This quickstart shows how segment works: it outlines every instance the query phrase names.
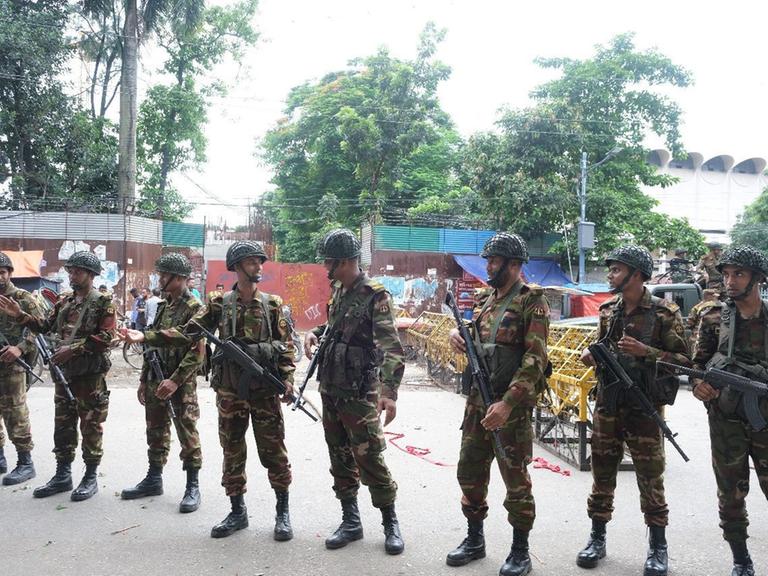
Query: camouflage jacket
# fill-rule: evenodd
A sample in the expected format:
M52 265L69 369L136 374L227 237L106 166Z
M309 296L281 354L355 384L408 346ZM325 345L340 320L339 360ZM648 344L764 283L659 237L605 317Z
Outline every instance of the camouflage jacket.
M712 304L712 301L701 301L694 305L690 310L686 322L688 328L694 336L698 327L702 314L704 310L708 305Z
M282 300L277 295L269 295L257 289L248 303L242 301L239 292L235 289L211 300L208 305L200 308L185 326L159 331L158 336L165 345L189 347L195 339L194 335L199 333L196 323L213 332L219 331L219 338L225 340L231 336L232 315L233 303L235 311L235 336L248 344L252 344L281 342L277 363L278 377L285 383L292 384L295 370L293 344L289 327L282 315ZM240 371L233 363L224 361L213 365L212 386L216 388L222 386L236 390ZM199 358L193 354L187 354L182 360L177 370L184 374L193 373L199 366ZM268 397L276 394L273 389L252 383L252 397ZM266 320L262 301L263 294L267 298L268 318ZM271 331L272 339L262 337ZM265 320L270 324L264 325Z
M713 254L709 253L701 257L697 266L696 270L701 273L706 275L707 279L707 287L709 288L722 286L722 275L716 268L720 260Z
M353 386L356 378L361 378L359 372L365 371L366 382L360 385L370 389L375 388L386 398L397 400L397 394L404 372L404 353L395 324L391 298L384 286L368 278L366 274L361 273L349 290L345 291L340 282L332 282L332 294L327 309L329 324L335 328L331 339L343 344L352 350L362 350L366 356L361 365L355 368L349 365L349 356L342 353L342 348L334 344L335 354L329 345L319 363L318 377L321 392L338 397L353 397L361 392ZM324 332L326 324L312 330L319 337Z
M501 398L504 402L513 407L520 405L530 407L535 406L537 394L545 380L545 373L548 363L547 343L549 328L549 305L542 288L525 284L520 280L507 296L515 294L504 307L506 297L498 299L495 290L487 288L478 290L475 295L475 307L473 313L473 330L479 334L480 343L488 343L491 338L494 324L499 322L495 342L516 350L520 356L519 366L511 377L511 381L500 383L505 389ZM499 320L500 313L504 316Z
M185 345L176 347L167 345L162 332L185 324L204 306L185 288L180 297L175 300L165 299L159 303L153 324L145 333L145 342L151 347L156 347L165 377L179 384L186 382L194 378L204 361L204 347L201 341L192 345ZM157 380L148 362L144 362L140 378L141 382L149 382Z
M18 319L18 323L37 333L50 334L54 343L54 348L64 345L69 345L75 355L61 368L67 376L104 373L108 371L111 365L109 358L110 345L115 334L115 312L111 294L103 294L93 288L84 298L79 298L73 293L59 299L54 307L44 319L39 319L29 314L23 314Z
M3 313L0 313L0 348L10 344L19 348L25 358L34 357L36 349L34 334ZM4 295L18 302L24 312L42 321L43 317L43 312L34 296L27 291L16 287L10 281L5 289ZM12 372L19 372L24 370L15 363L0 363L0 375Z
M634 338L646 344L649 348L648 354L642 358L619 354L619 361L631 375L643 372L655 380L655 362L659 360L690 367L689 351L682 319L679 308L676 304L652 296L648 289L644 288L643 295L638 305L628 316L625 312L623 298L620 293L602 304L599 309L598 340L606 339L615 346L624 334ZM653 322L652 327L647 324L652 318ZM655 306L655 311L652 317L651 312Z

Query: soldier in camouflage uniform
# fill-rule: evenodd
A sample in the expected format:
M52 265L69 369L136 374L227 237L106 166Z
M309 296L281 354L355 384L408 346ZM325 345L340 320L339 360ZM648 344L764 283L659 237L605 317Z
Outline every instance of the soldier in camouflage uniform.
M527 469L532 457L532 412L537 396L546 386L545 372L548 365L547 342L549 323L549 307L543 289L525 284L522 278L522 265L529 260L526 242L518 235L499 232L485 244L481 256L487 259L488 284L491 288L478 291L474 312L472 328L477 349L486 359L490 377L492 405L486 410L479 390L473 382L467 398L462 427L462 440L457 475L463 496L460 505L469 525L467 536L458 547L447 554L446 563L451 566L460 566L485 556L483 524L488 512L487 496L492 462L496 458L507 491L504 503L513 532L511 551L499 572L500 576L522 576L532 571L527 538L535 520L535 507L531 479ZM466 347L457 328L450 332L451 345L458 353L465 353ZM495 454L492 431L498 431L504 451L503 455Z
M743 394L729 388L719 391L700 379L692 379L694 396L706 404L709 420L712 460L718 491L720 526L733 554L732 576L754 576L755 572L746 544L748 522L745 499L749 490L749 461L751 457L761 490L768 499L768 398L748 398ZM696 369L717 368L768 383L768 302L761 301L758 284L768 276L768 261L764 255L751 247L731 247L724 251L718 266L722 274L727 298L725 302L713 301L704 309L694 348L693 363ZM757 402L757 417L747 418L747 402Z
M687 260L687 250L683 248L677 248L674 252L674 257L669 261L670 271L670 279L672 283L694 283L694 272L691 261Z
M360 244L356 236L348 229L336 229L326 235L319 250L333 286L328 311L328 324L307 333L304 343L305 353L309 357L326 329L327 344L319 361L318 378L323 407L323 425L330 458L330 471L334 479L333 489L342 506L342 524L325 542L326 549L338 549L364 536L357 501L360 482L369 487L373 506L381 510L386 554L401 554L404 545L395 511L396 485L384 460L383 453L386 446L379 414L385 412L384 427L395 418L397 393L404 371L404 354L394 322L391 298L382 285L371 280L359 267Z
M691 344L690 349L693 350L696 335L703 311L710 306L710 303L718 300L720 296L719 291L712 289L705 289L702 293L702 300L693 306L689 312L689 314L685 321L688 330L691 336Z
M155 267L160 276L160 288L168 297L159 303L153 324L145 331L127 330L120 336L130 342L142 342L156 353L163 373L162 382L146 358L143 364L137 398L145 406L149 467L146 477L133 488L122 490L121 499L133 499L163 494L162 470L166 463L170 449L171 404L175 417L173 421L181 446L180 457L187 476L186 489L179 507L180 512L187 513L197 510L200 504L199 473L202 463L201 443L196 423L199 418L199 408L196 389L196 375L204 361L204 350L202 341L191 346L187 344L177 347L166 346L163 331L186 324L202 307L200 301L193 297L187 289L187 280L192 270L190 262L182 253L167 253L156 261Z
M593 483L592 492L588 500L588 514L592 521L592 532L587 546L577 555L577 565L592 569L606 553L606 525L612 516L617 473L624 454L624 443L628 446L633 462L640 495L640 506L650 533L648 554L644 569L644 576L662 576L668 573L668 560L665 528L668 523L668 508L665 498L663 479L665 460L663 437L658 425L629 399L622 395L617 398L614 411L604 385L603 377L598 368L598 386L591 441ZM615 296L600 306L598 338L615 351L621 365L659 411L664 405L673 403L677 390L677 380L668 376L656 376L655 361L660 360L689 366L688 347L678 306L651 295L643 283L652 276L653 261L647 249L626 244L607 255L608 281ZM586 365L594 365L594 359L586 349L581 358Z
M45 319L40 319L23 311L16 301L5 297L0 297L0 309L22 326L39 333L50 333L56 344L56 351L52 358L53 363L60 366L75 398L71 403L66 396L63 387L57 383L54 396L55 410L54 441L57 464L56 475L45 485L34 490L33 496L41 498L72 489L71 464L74 459L78 441L78 420L82 439L82 449L86 470L81 482L71 495L71 501L81 501L89 498L98 492L97 472L103 453L102 445L103 425L108 415L109 395L106 383L106 374L110 367L109 351L115 328L115 311L109 294L102 294L93 287L94 277L101 273L101 265L97 255L83 251L72 254L65 265L73 293L59 300Z
M248 515L244 500L246 489L246 432L251 421L259 458L268 473L268 477L277 499L274 539L282 542L294 537L290 522L288 491L292 476L284 439L285 431L279 396L268 383L259 379L251 379L243 397L238 393L241 370L237 364L214 356L212 386L216 390L219 419L219 438L224 454L222 483L231 502L231 512L223 521L212 528L211 536L215 538L225 537L248 526ZM217 329L222 340L236 337L248 346L248 350L257 362L272 371L287 387L282 402L289 402L293 395L293 348L287 323L282 316L280 298L258 290L262 268L267 256L261 244L251 241L238 241L231 245L226 254L227 269L237 273L237 282L233 290L216 297L181 329L165 330L159 334L167 345L187 345L200 337L199 325L215 333ZM187 355L178 369L186 372L189 362L198 367L198 360Z
M33 446L26 396L26 372L14 362L18 358L25 358L29 364L33 359L36 351L34 336L26 331L4 313L0 312L0 417L0 474L7 472L7 465L4 453L5 435L2 429L2 420L8 428L8 435L17 452L17 467L3 478L3 485L15 485L35 477L36 473L31 457ZM10 280L14 269L12 262L6 254L0 252L0 294L17 302L23 311L38 319L42 319L42 312L35 299L29 292L15 287Z
M706 244L710 251L701 257L695 271L701 273L706 282L705 288L709 288L722 291L723 287L722 276L718 268L718 266L723 249L722 245L718 242L710 242Z

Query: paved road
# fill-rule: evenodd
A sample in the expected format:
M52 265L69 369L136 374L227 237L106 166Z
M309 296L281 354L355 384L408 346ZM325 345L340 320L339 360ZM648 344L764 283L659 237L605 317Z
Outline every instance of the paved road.
M395 443L431 450L427 457L440 466L389 445L386 458L399 484L398 509L407 551L398 558L384 555L380 519L365 490L360 499L366 538L339 551L325 551L322 540L338 525L340 512L332 491L321 427L298 413L287 413L287 441L295 478L290 497L295 540L278 544L271 539L275 501L251 444L249 491L246 496L251 527L221 541L209 538L210 527L225 516L229 504L220 485L221 453L217 439L215 400L210 388L201 387L201 430L205 462L201 476L203 504L198 512L183 516L176 511L185 484L175 445L165 477L165 495L150 499L126 502L118 498L120 490L137 482L147 470L142 410L135 398L134 375L119 369L109 381L113 390L105 437L105 455L99 478L100 493L90 501L73 504L66 493L42 500L33 499L30 491L53 475L51 387L33 387L30 398L38 477L21 488L0 487L1 574L114 575L156 574L267 575L494 575L506 556L512 535L502 506L503 494L500 478L495 473L490 488L491 511L486 526L488 557L463 568L445 567L444 555L462 540L465 528L455 475L462 397L423 384L425 375L417 368L409 368L407 379L412 383L401 392L397 418L389 429L404 436ZM535 575L641 575L647 540L632 472L620 473L614 521L609 526L608 559L591 573L574 566L575 553L585 544L589 526L584 507L592 478L537 447L534 454L571 472L569 477L546 469L532 469L538 517L531 539ZM671 574L692 576L730 574L730 555L717 526L715 488L709 461L707 430L703 409L687 391L682 391L677 403L669 412L669 422L692 461L686 465L670 447L666 489L671 510ZM753 555L761 572L768 570L768 507L752 475L753 494L749 499ZM84 467L79 459L74 466L78 481Z

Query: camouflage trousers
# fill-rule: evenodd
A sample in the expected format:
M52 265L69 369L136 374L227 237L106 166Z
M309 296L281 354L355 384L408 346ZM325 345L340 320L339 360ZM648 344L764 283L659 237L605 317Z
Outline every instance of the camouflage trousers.
M745 499L749 491L749 459L752 459L760 487L768 500L768 428L755 432L749 424L741 420L726 417L715 404L709 407L709 420L712 460L717 486L720 524L725 540L738 541L747 539L748 516L745 503Z
M218 387L216 391L219 420L219 437L223 452L223 471L222 484L228 497L246 493L246 463L247 457L246 434L250 421L252 424L258 455L262 465L267 469L269 482L274 490L287 491L292 480L291 469L285 444L285 428L280 400L276 395L263 398L239 399L236 392L226 387Z
M196 382L194 379L189 382L182 384L172 396L171 401L177 418L173 422L181 446L180 457L183 463L183 469L200 469L202 465L202 456L200 439L196 424L200 414L196 390ZM149 463L163 468L167 462L171 441L170 425L172 421L166 401L160 399L155 395L159 382L148 382L145 395L146 434L147 438Z
M610 414L600 407L594 413L591 447L591 462L593 478L592 492L588 499L588 514L590 518L606 522L611 521L618 470L624 454L624 444L628 446L633 462L640 495L640 506L647 526L666 526L668 522L668 508L665 498L663 476L665 465L665 454L662 434L654 420L636 409L621 405L614 414Z
M0 413L7 429L9 438L16 448L17 452L30 452L34 446L31 436L31 429L29 417L29 412L26 401L26 374L22 372L10 372L0 377ZM0 449L5 446L5 435L0 421Z
M54 396L55 412L54 435L54 451L57 461L70 462L74 461L78 440L78 420L82 441L83 460L87 464L99 464L103 455L103 424L107 418L109 403L109 392L106 385L105 374L92 374L70 378L70 387L75 399L73 403L68 400L62 387L56 384Z
M376 409L379 395L375 392L369 392L364 399L335 397L325 393L321 394L323 409L323 428L330 459L330 472L334 480L333 489L338 499L356 498L361 482L369 488L373 506L380 509L395 502L397 487L384 460L383 453L386 447L383 431Z
M499 433L500 439L505 451L505 459L496 461L506 488L504 506L508 513L508 522L514 527L526 531L532 528L535 518L535 503L532 491L532 483L527 467L532 457L532 408L515 407ZM461 501L463 513L468 520L481 521L486 518L488 511L487 496L492 462L496 456L492 434L485 430L480 423L487 411L480 401L478 393L472 390L466 404L462 426L462 437L457 474L457 478L463 495Z

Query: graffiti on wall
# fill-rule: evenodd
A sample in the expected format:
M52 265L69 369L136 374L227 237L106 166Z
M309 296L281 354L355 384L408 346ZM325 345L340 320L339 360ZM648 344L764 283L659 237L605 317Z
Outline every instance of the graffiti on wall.
M425 310L436 311L441 311L441 303L437 297L441 282L435 276L421 277L389 276L377 276L372 279L385 286L397 306L404 309L414 316ZM443 284L450 281L444 279Z
M105 245L96 245L92 251L99 258L102 268L102 273L94 278L94 286L106 285L109 291L114 289L115 285L119 283L123 277L124 273L120 268L117 262L113 261L107 260L107 253ZM80 241L64 240L61 245L58 252L58 256L59 260L66 260L74 253L80 251L91 251L91 247L88 243ZM54 272L48 274L48 278L57 280L61 282L60 290L64 291L70 289L68 274L63 266Z

